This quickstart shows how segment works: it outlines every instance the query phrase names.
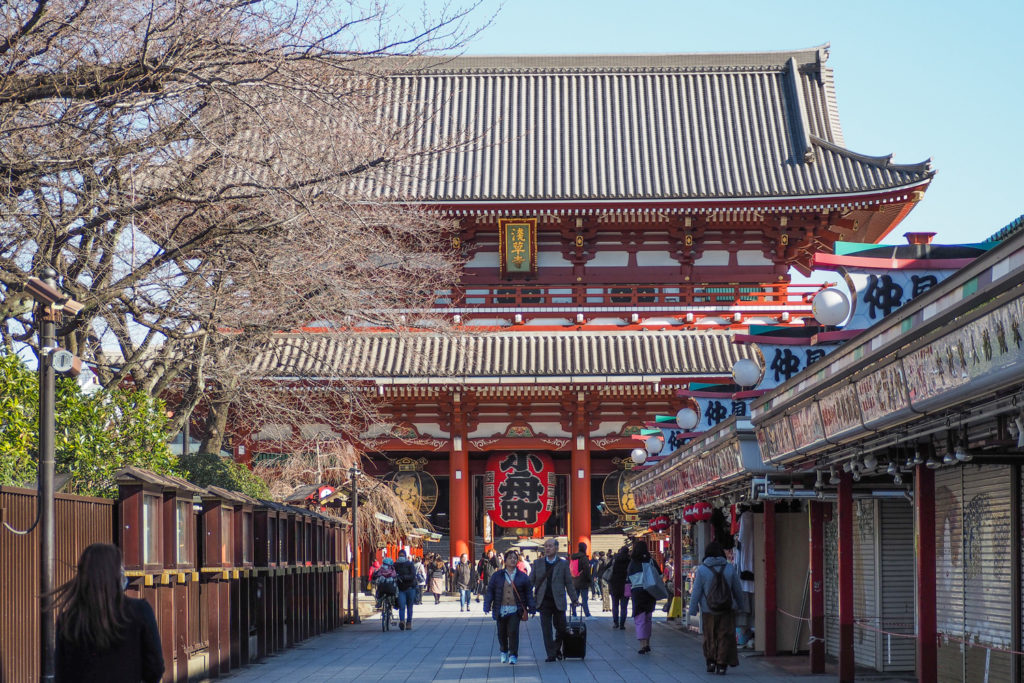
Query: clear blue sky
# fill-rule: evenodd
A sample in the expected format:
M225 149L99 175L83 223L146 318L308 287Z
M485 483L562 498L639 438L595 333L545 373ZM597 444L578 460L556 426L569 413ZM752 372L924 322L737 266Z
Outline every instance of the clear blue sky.
M947 0L924 2L857 0L819 2L724 0L691 1L506 0L491 26L466 47L466 54L571 54L713 52L797 49L831 43L829 65L834 69L841 121L847 146L855 152L872 155L893 154L895 163L913 163L931 158L937 174L923 200L887 241L903 242L903 231L937 231L937 243L979 242L1024 212L1024 76L1021 31L1024 26L1024 0L953 2ZM495 10L499 3L485 0L485 9Z

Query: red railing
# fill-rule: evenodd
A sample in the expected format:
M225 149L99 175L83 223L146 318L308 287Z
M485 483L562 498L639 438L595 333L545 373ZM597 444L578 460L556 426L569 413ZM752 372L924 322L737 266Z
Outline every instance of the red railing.
M747 307L768 312L807 306L815 293L829 285L825 284L686 284L670 285L549 285L517 284L470 287L440 293L435 306L440 309L509 309L552 308L583 311L599 309L604 310L641 311L646 313L733 309Z

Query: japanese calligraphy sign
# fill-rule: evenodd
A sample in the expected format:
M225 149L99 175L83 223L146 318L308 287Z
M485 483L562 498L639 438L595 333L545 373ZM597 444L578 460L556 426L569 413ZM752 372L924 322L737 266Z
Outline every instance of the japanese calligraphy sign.
M513 452L494 454L488 459L484 482L484 508L495 525L502 527L525 528L541 526L550 518L554 507L555 474L553 463L547 454Z
M685 435L691 433L685 430L674 428L661 428L662 435L664 440L664 445L659 455L666 456L674 452L680 447L686 444L689 440Z
M846 384L833 391L818 398L824 436L831 438L837 438L861 428L860 405L855 384Z
M775 344L757 343L764 357L765 371L761 382L757 385L757 389L770 389L779 386L810 365L823 358L838 346L777 345Z
M606 476L602 484L603 500L611 512L617 516L624 517L635 516L638 512L635 501L632 482L624 470L617 470Z
M739 418L749 417L750 411L749 400L738 400L730 397L712 398L706 398L696 397L699 409L700 421L695 431L701 431L716 426L730 417L735 416Z
M499 263L501 277L518 277L527 276L535 273L537 268L537 218L524 218L518 219L504 218L499 220L499 250L500 254Z
M845 327L851 330L865 329L917 297L925 293L955 272L956 270L931 270L927 271L915 270L866 269L862 271L847 268L845 274L855 291L853 315Z

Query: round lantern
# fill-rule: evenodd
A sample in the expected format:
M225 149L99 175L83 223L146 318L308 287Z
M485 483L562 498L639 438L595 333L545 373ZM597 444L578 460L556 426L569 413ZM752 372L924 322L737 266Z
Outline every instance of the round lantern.
M761 368L756 362L750 359L740 359L732 366L732 375L735 382L742 387L753 387L761 380Z
M630 457L634 464L638 465L642 465L646 462L648 455L648 451L644 448L634 448L631 452Z
M661 515L652 519L650 526L652 530L658 533L664 532L669 526L669 521L667 517L663 515Z
M678 411L676 417L676 422L679 428L684 430L689 431L695 428L699 421L699 416L695 410L687 407Z
M691 524L695 521L693 517L693 505L688 505L683 509L682 514L682 518L685 523Z
M495 525L508 528L530 528L542 526L548 521L554 508L555 478L554 465L547 454L514 452L491 455L488 460L485 474L484 495L484 508Z
M421 470L399 470L385 475L383 479L390 483L396 494L411 507L417 509L424 515L430 514L434 510L438 496L438 487L436 479L428 473Z
M814 316L821 324L832 326L839 325L845 321L850 312L850 300L846 293L836 288L827 288L817 293L812 300L812 312Z
M656 436L650 436L645 442L645 447L649 455L656 455L661 452L664 444L662 437Z
M712 505L706 501L698 503L694 506L694 517L696 521L700 521L702 522L710 520L712 511Z

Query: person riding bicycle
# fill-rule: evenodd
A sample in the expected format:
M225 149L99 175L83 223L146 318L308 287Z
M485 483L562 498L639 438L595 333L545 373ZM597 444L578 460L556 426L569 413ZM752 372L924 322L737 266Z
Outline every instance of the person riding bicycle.
M382 566L375 572L373 581L376 586L376 606L379 610L382 606L383 597L387 594L397 599L398 591L398 576L394 566L394 562L390 557L385 557Z

